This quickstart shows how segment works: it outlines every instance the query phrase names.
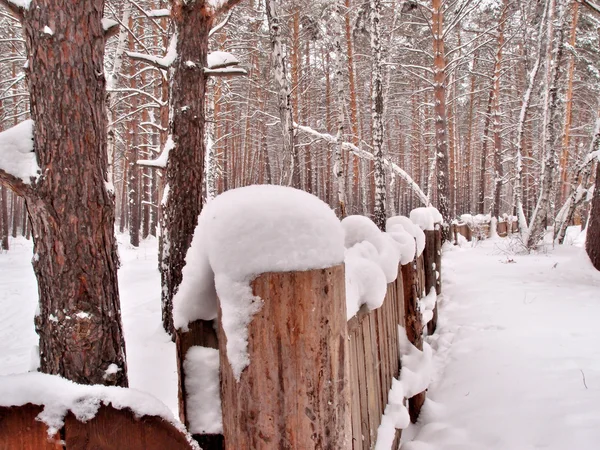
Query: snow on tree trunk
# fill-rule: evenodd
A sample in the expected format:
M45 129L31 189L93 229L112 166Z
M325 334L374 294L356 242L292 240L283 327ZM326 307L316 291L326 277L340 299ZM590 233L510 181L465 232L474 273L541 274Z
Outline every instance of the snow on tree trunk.
M436 165L438 209L447 225L451 223L449 199L449 189L448 172L449 174L447 131L446 98L446 66L444 46L443 23L443 0L432 0L432 22L434 65L434 100ZM450 239L449 226L442 227L444 241Z
M381 0L370 0L370 22L371 28L370 33L371 37L370 41L372 58L371 85L372 140L373 144L374 164L374 176L375 188L374 221L377 226L383 231L385 231L386 216L386 192L383 147L384 128L383 123L383 90L381 36L380 24L381 16Z
M295 140L293 122L293 111L291 101L290 85L287 74L286 57L282 40L281 33L280 15L278 1L280 0L267 0L266 5L266 10L269 27L271 46L271 54L273 70L273 75L277 86L279 115L281 124L282 138L282 147L284 159L288 161L287 167L284 167L282 174L282 182L293 187L300 188L300 172L298 152L295 146Z
M554 0L551 0L548 25L547 64L546 90L544 102L543 144L543 155L540 193L537 204L532 217L527 242L527 248L532 248L536 246L543 235L545 230L545 223L551 212L551 203L554 185L554 179L557 166L557 138L560 132L560 126L558 118L559 86L560 66L564 48L563 36L564 32L564 24L566 16L564 3L559 4L557 12L557 21L555 31L553 18L554 8Z
M127 370L121 320L117 276L118 257L114 232L114 211L113 196L107 188L107 132L106 95L103 63L104 59L105 32L102 25L104 0L85 1L55 0L35 2L34 8L12 7L21 16L28 57L28 84L31 102L31 116L35 124L33 131L33 147L42 175L30 185L19 181L0 170L0 179L26 198L34 239L33 267L38 283L39 311L35 319L36 329L40 337L40 368L42 372L58 375L78 383L127 386Z

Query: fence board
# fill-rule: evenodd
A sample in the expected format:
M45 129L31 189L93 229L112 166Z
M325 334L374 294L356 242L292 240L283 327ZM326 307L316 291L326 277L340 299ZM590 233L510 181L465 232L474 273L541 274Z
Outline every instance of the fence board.
M42 422L35 420L38 415L44 408L40 406L31 404L27 404L19 407L0 407L0 450L62 450L63 446L61 445L59 436L56 436L53 441L49 440L47 432L47 426Z

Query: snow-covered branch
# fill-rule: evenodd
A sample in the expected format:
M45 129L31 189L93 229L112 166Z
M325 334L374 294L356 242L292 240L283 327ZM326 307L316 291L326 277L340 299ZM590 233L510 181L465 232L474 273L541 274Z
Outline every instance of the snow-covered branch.
M101 21L103 26L104 34L105 39L107 39L118 34L119 30L119 22L116 21L111 19L105 18L104 17Z
M162 152L159 157L153 160L139 160L135 163L140 166L150 167L164 169L166 168L168 159L169 153L174 147L174 142L171 135L169 135L166 142Z
M162 57L135 52L125 52L129 57L135 60L142 61L153 66L158 68L162 70L167 70L175 60L177 56L176 48L177 46L177 34L174 34L170 41L168 49L166 55Z
M389 161L388 159L384 159L384 165L391 168L392 172L404 180L409 186L425 206L430 206L430 202L427 196L409 174L393 162ZM294 123L294 128L323 140L324 140L331 144L338 144L338 140L337 137L324 133L319 132L310 127L301 125ZM360 158L372 161L375 159L374 155L368 151L364 150L349 142L342 142L342 149L352 153Z
M242 68L234 68L212 69L204 68L204 73L206 76L219 77L225 77L245 75L248 74L246 70Z
M209 37L210 37L220 30L224 27L225 27L229 20L234 10L230 10L224 20L222 21L211 29L209 33Z

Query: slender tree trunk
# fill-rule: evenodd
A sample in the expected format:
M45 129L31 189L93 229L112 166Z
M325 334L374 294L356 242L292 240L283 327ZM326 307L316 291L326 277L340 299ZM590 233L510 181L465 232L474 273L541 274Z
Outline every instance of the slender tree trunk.
M564 48L563 38L565 17L566 15L564 5L560 4L558 8L558 16L555 33L553 26L553 5L550 6L547 54L547 87L544 104L543 153L540 193L536 207L534 211L527 241L527 249L535 247L544 233L545 223L551 211L551 205L555 171L558 165L557 156L557 138L559 134L559 126L557 114L558 108L558 103L560 67ZM556 33L556 43L553 42Z
M493 83L493 110L492 115L494 142L494 192L493 199L492 216L498 218L500 215L500 205L503 180L502 147L501 126L500 103L500 89L501 87L500 80L502 65L502 61L504 42L504 29L509 5L508 0L504 0L503 7L498 28L498 43L495 63Z
M533 68L529 74L529 79L527 88L523 96L517 127L517 137L515 161L515 170L516 174L515 178L514 187L515 200L519 232L524 243L527 238L528 228L527 219L524 210L523 186L524 182L523 175L523 153L524 145L525 125L531 101L531 97L540 68L543 39L543 31L548 13L549 3L547 3L540 21L536 51L536 57Z
M560 198L561 203L566 199L568 192L568 170L571 123L572 123L573 89L573 85L575 69L575 55L570 51L567 79L567 88L565 96L565 110L564 125L560 166L561 181ZM574 49L576 44L577 28L579 13L579 1L572 0L572 18L569 42L570 47Z
M8 214L8 209L7 190L4 186L0 186L0 250L9 250L9 237Z
M432 22L434 65L434 92L435 104L434 108L435 124L435 152L437 184L437 201L438 209L446 224L451 224L449 200L449 188L448 175L449 171L448 156L448 131L446 108L446 67L443 30L443 0L432 0ZM449 226L443 226L443 240L450 240Z
M273 69L273 73L278 91L278 103L282 134L282 146L284 158L289 161L283 172L283 183L300 189L301 182L298 151L295 145L295 133L293 123L293 112L289 82L287 76L286 57L281 35L281 21L278 0L267 0L266 5L267 16L269 27L271 43L271 52Z
M372 65L371 80L372 86L371 101L373 154L375 158L374 165L375 202L374 207L374 223L383 231L385 231L386 217L386 193L385 174L383 148L384 131L383 118L383 95L382 58L380 21L381 19L381 0L370 0L371 47L372 59Z

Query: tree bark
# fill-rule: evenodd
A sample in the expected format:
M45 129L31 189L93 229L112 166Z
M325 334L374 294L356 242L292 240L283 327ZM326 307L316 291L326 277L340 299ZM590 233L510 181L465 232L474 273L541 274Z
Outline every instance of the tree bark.
M600 270L600 188L595 188L592 203L592 209L590 215L589 223L587 231L586 246L586 251L594 267L598 270ZM596 165L596 187L600 186L600 161Z
M61 376L79 383L127 386L127 372L118 293L117 274L118 257L114 235L114 208L112 195L107 190L106 94L103 63L105 38L102 23L104 1L38 0L28 9L19 8L28 56L28 82L31 101L31 116L34 121L33 146L42 175L31 185L13 184L13 188L26 198L34 237L34 252L33 265L38 283L40 306L35 322L40 339L40 371ZM52 32L41 32L47 26Z
M434 92L435 104L434 108L435 124L435 152L437 184L437 200L438 209L443 218L445 223L449 225L451 221L449 199L450 190L448 179L449 168L448 159L447 124L446 101L446 67L443 30L443 0L432 0L432 22L434 65ZM444 241L450 240L449 226L441 226Z

